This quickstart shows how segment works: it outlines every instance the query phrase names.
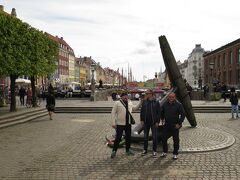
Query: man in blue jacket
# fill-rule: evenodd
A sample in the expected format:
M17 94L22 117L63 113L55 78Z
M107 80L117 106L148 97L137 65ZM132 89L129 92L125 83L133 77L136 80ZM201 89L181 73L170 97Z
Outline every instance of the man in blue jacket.
M147 154L148 142L150 127L151 129L153 141L153 157L156 157L157 153L157 130L159 125L160 119L160 105L158 101L154 98L152 90L147 90L146 95L146 99L143 103L141 110L140 117L141 122L144 127L144 149L142 153L142 155L146 155Z
M161 156L162 157L166 157L168 150L167 140L172 136L173 138L174 148L173 155L173 159L176 160L177 158L179 147L179 130L182 126L185 116L184 110L182 104L177 101L175 93L170 93L168 97L168 101L164 103L162 107L161 108L161 119L163 122L164 126L162 138L163 152Z

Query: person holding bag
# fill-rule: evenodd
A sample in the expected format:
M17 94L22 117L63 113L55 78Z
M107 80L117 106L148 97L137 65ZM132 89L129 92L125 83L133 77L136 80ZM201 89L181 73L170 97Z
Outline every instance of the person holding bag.
M116 135L115 139L114 144L111 155L111 158L114 158L116 155L117 150L123 134L123 131L125 131L126 150L126 154L129 155L134 155L134 153L130 150L131 142L131 118L133 121L133 118L131 114L132 112L132 110L138 110L142 103L142 101L135 106L133 104L128 98L128 94L125 92L123 92L119 101L116 101L112 109L112 114L111 112L112 120L112 127L116 129Z
M49 90L46 100L46 108L47 108L50 120L54 120L52 118L52 115L55 109L55 99L53 90Z

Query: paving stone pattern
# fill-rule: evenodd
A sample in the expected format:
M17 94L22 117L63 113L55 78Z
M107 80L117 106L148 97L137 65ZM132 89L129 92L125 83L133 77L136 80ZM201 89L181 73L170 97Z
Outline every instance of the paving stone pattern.
M209 133L216 138L224 141L226 133L235 138L235 143L230 147L216 151L212 151L192 153L187 153L183 152L179 154L179 159L175 161L171 159L172 155L169 153L167 157L162 160L159 156L162 147L158 147L159 154L157 158L153 158L150 151L144 158L140 155L142 148L135 148L135 156L126 156L123 148L118 151L115 159L110 158L111 149L106 146L105 137L106 134L113 131L110 126L110 114L55 114L52 121L45 117L26 123L6 128L0 130L0 179L27 180L43 180L54 179L65 180L100 179L153 179L158 180L171 179L187 179L197 180L217 179L233 180L240 179L240 150L239 135L240 120L229 119L230 114L196 114L199 128L212 130L217 133ZM191 133L190 140L205 143L207 137L209 138L207 134ZM135 118L138 119L138 114L134 114ZM184 126L188 126L187 120Z

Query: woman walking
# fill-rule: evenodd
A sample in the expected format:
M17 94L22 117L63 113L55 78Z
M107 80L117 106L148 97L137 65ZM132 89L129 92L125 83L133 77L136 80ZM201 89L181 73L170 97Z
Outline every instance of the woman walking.
M48 95L47 96L46 101L47 105L46 103L46 108L47 108L50 120L52 120L52 115L55 109L55 99L53 91L49 91Z

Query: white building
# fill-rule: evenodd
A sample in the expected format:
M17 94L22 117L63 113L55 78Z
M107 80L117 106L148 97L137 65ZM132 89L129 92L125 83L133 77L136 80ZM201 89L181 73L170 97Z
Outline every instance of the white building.
M203 55L205 51L204 50L201 46L201 44L196 44L195 48L192 51L187 60L188 63L187 68L187 72L186 79L190 86L192 86L194 88L198 87L198 81L200 78L203 79L204 73L204 68Z
M186 59L184 62L179 65L178 65L180 73L181 73L183 79L187 79L187 71L188 63Z

